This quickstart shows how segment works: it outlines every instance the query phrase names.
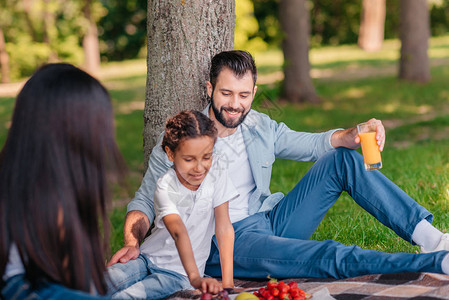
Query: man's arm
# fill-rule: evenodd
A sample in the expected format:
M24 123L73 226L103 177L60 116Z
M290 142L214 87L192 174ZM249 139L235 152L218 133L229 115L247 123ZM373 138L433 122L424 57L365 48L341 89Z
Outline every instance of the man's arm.
M202 278L199 273L194 256L190 240L186 228L179 215L175 214L170 214L163 217L163 222L174 240L183 266L192 286L200 290L204 293L208 291L214 294L218 293L221 289L221 287L217 280L213 278Z
M331 143L334 148L340 147L344 147L352 149L357 149L360 145L360 138L358 137L357 128L354 127L352 128L342 130L338 130L333 133L331 137ZM370 123L376 124L376 128L377 136L376 134L377 143L379 146L379 150L382 152L385 144L385 129L381 121L373 118L367 122Z
M320 133L314 133L300 132L289 129L284 123L278 123L271 119L271 126L275 131L275 157L280 158L303 161L315 161L325 153L333 148L344 147L352 149L357 149L360 145L360 140L358 136L356 128L344 129L335 129ZM385 130L381 121L373 118L367 122L377 123L377 139L380 151L383 150L385 142Z
M115 253L107 265L108 267L119 262L121 263L125 263L138 257L140 253L139 246L145 237L149 229L150 225L148 218L145 214L139 211L130 211L126 216L124 228L124 246L120 250Z
M161 149L162 138L162 134L158 140L156 145L153 149L149 161L149 165L140 187L136 193L134 198L128 205L126 218L124 228L124 247L115 253L108 264L108 266L112 265L118 262L125 263L131 259L137 258L139 254L139 246L147 234L151 224L153 223L155 215L154 208L154 193L156 189L157 180L165 173L172 164L167 158L165 152Z
M146 214L151 225L153 222L155 217L154 206L154 193L156 189L157 180L164 174L165 174L172 164L167 157L161 146L163 135L161 134L156 144L153 148L150 156L147 170L140 186L131 202L128 205L127 212L134 211L140 211Z
M233 261L234 239L234 231L233 227L229 218L228 205L229 202L225 202L214 209L215 221L215 233L219 248L220 260L222 272L222 282L223 288L234 288L233 273Z
M335 148L330 144L331 137L336 130L330 130L326 132L318 133L301 132L290 129L283 123L278 123L271 119L271 131L274 129L274 155L276 158L280 158L299 161L315 161L325 153ZM270 129L265 129L269 131Z

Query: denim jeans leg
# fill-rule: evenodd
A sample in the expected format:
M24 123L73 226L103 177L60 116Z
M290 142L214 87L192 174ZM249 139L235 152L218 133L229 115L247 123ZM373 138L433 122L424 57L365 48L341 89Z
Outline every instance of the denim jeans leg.
M332 240L322 241L315 241L281 237L277 236L271 231L268 214L258 213L234 224L236 234L235 238L234 259L234 276L245 278L265 278L269 275L274 278L304 277L323 278L342 278L358 276L369 274L405 272L429 272L442 273L441 262L448 251L426 254L398 253L386 253L372 250L362 249L357 246L347 246ZM213 242L210 256L206 266L206 274L217 277L221 275L219 256L217 248Z
M130 265L131 270L126 274L127 266L130 262L121 265L119 270L116 269L112 270L113 273L111 277L113 282L117 282L115 289L112 294L112 299L163 299L178 291L186 289L192 289L190 284L188 278L176 272L156 267L149 259L143 255L139 255L140 262L135 260L135 263Z
M251 277L264 278L268 275L275 277L330 277L341 278L378 273L409 272L434 272L441 273L441 262L447 252L424 254L396 253L392 254L363 249L356 246L346 246L334 241L307 241L330 207L335 203L342 191L347 191L359 205L407 241L411 242L411 235L417 223L425 218L432 221L432 215L387 178L379 171L365 171L361 155L355 151L342 148L331 151L318 160L304 177L290 193L283 198L273 210L265 214L259 213L233 224L236 233L234 255L234 273L236 277ZM218 250L214 242L206 268L206 273L212 276L221 276Z
M111 295L117 292L125 289L140 281L149 275L148 265L148 261L141 253L135 260L131 260L126 263L118 263L111 266L107 270L109 279L108 282L108 290Z
M358 152L344 148L338 148L327 153L315 163L305 176L301 180L269 213L270 218L275 234L279 236L302 239L308 239L316 229L330 207L335 203L342 191L346 191L358 204L383 224L395 231L402 238L412 243L411 235L418 222L425 218L432 222L432 215L379 171L368 171L364 170L363 158Z
M36 289L32 289L30 283L25 278L23 274L14 276L8 279L0 293L1 299L11 299L9 300L20 299L51 300L53 299L78 300L109 299L108 297L103 297L92 295L88 293L70 289L62 285L49 282L45 282L39 285Z

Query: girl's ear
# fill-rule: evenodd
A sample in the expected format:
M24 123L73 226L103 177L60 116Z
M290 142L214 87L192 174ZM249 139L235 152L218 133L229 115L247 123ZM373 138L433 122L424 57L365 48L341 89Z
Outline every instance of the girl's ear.
M174 154L168 146L165 146L165 151L169 160L172 162L174 161Z

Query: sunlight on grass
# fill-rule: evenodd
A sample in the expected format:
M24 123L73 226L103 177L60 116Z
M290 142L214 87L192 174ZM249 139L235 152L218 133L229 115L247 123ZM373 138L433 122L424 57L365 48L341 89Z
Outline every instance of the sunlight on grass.
M366 94L367 92L365 87L365 89L361 88L357 88L353 87L346 90L344 94L342 95L343 97L355 99L364 97Z
M360 60L372 60L395 61L399 58L399 54L400 44L399 40L385 40L381 50L376 52L367 52L361 49L356 45L348 45L328 47L319 48L315 49L311 49L309 56L312 65L328 64L335 62L352 62Z
M135 60L130 60L119 62L109 62L106 64L102 64L99 77L104 80L114 78L121 78L128 77L145 74L147 73L147 65L145 59L133 59Z
M439 91L438 96L440 99L445 100L449 102L449 91L445 90L441 90L443 91Z
M254 55L254 59L258 68L269 66L275 66L277 67L282 66L283 62L283 54L281 50L268 50L268 51L261 53L255 53Z
M443 35L445 36L433 37L430 39L429 44L431 48L436 47L440 47L449 48L449 35Z
M363 66L379 66L392 65L396 64L400 56L400 42L397 38L393 40L385 40L381 50L376 52L367 52L361 49L356 45L329 46L318 48L312 48L309 52L309 57L312 68L332 67L349 68L355 68ZM282 70L283 58L282 50L271 50L266 52L254 54L256 63L261 74L276 72ZM431 38L429 44L429 55L430 59L438 59L445 58L449 59L449 35Z

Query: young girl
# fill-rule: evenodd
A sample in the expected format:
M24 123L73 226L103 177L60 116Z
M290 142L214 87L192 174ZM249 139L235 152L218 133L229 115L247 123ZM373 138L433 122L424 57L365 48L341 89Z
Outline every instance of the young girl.
M234 233L228 214L228 202L239 195L226 174L225 169L212 154L217 132L212 121L199 111L183 111L167 121L162 146L173 166L158 180L154 198L156 216L153 231L140 247L141 253L138 258L123 264L119 263L108 268L112 282L111 289L113 298L136 298L159 299L164 298L179 290L195 288L212 293L218 293L222 288L214 278L203 278L206 261L209 255L215 222L215 233L219 248L222 271L222 287L233 288L233 255Z

